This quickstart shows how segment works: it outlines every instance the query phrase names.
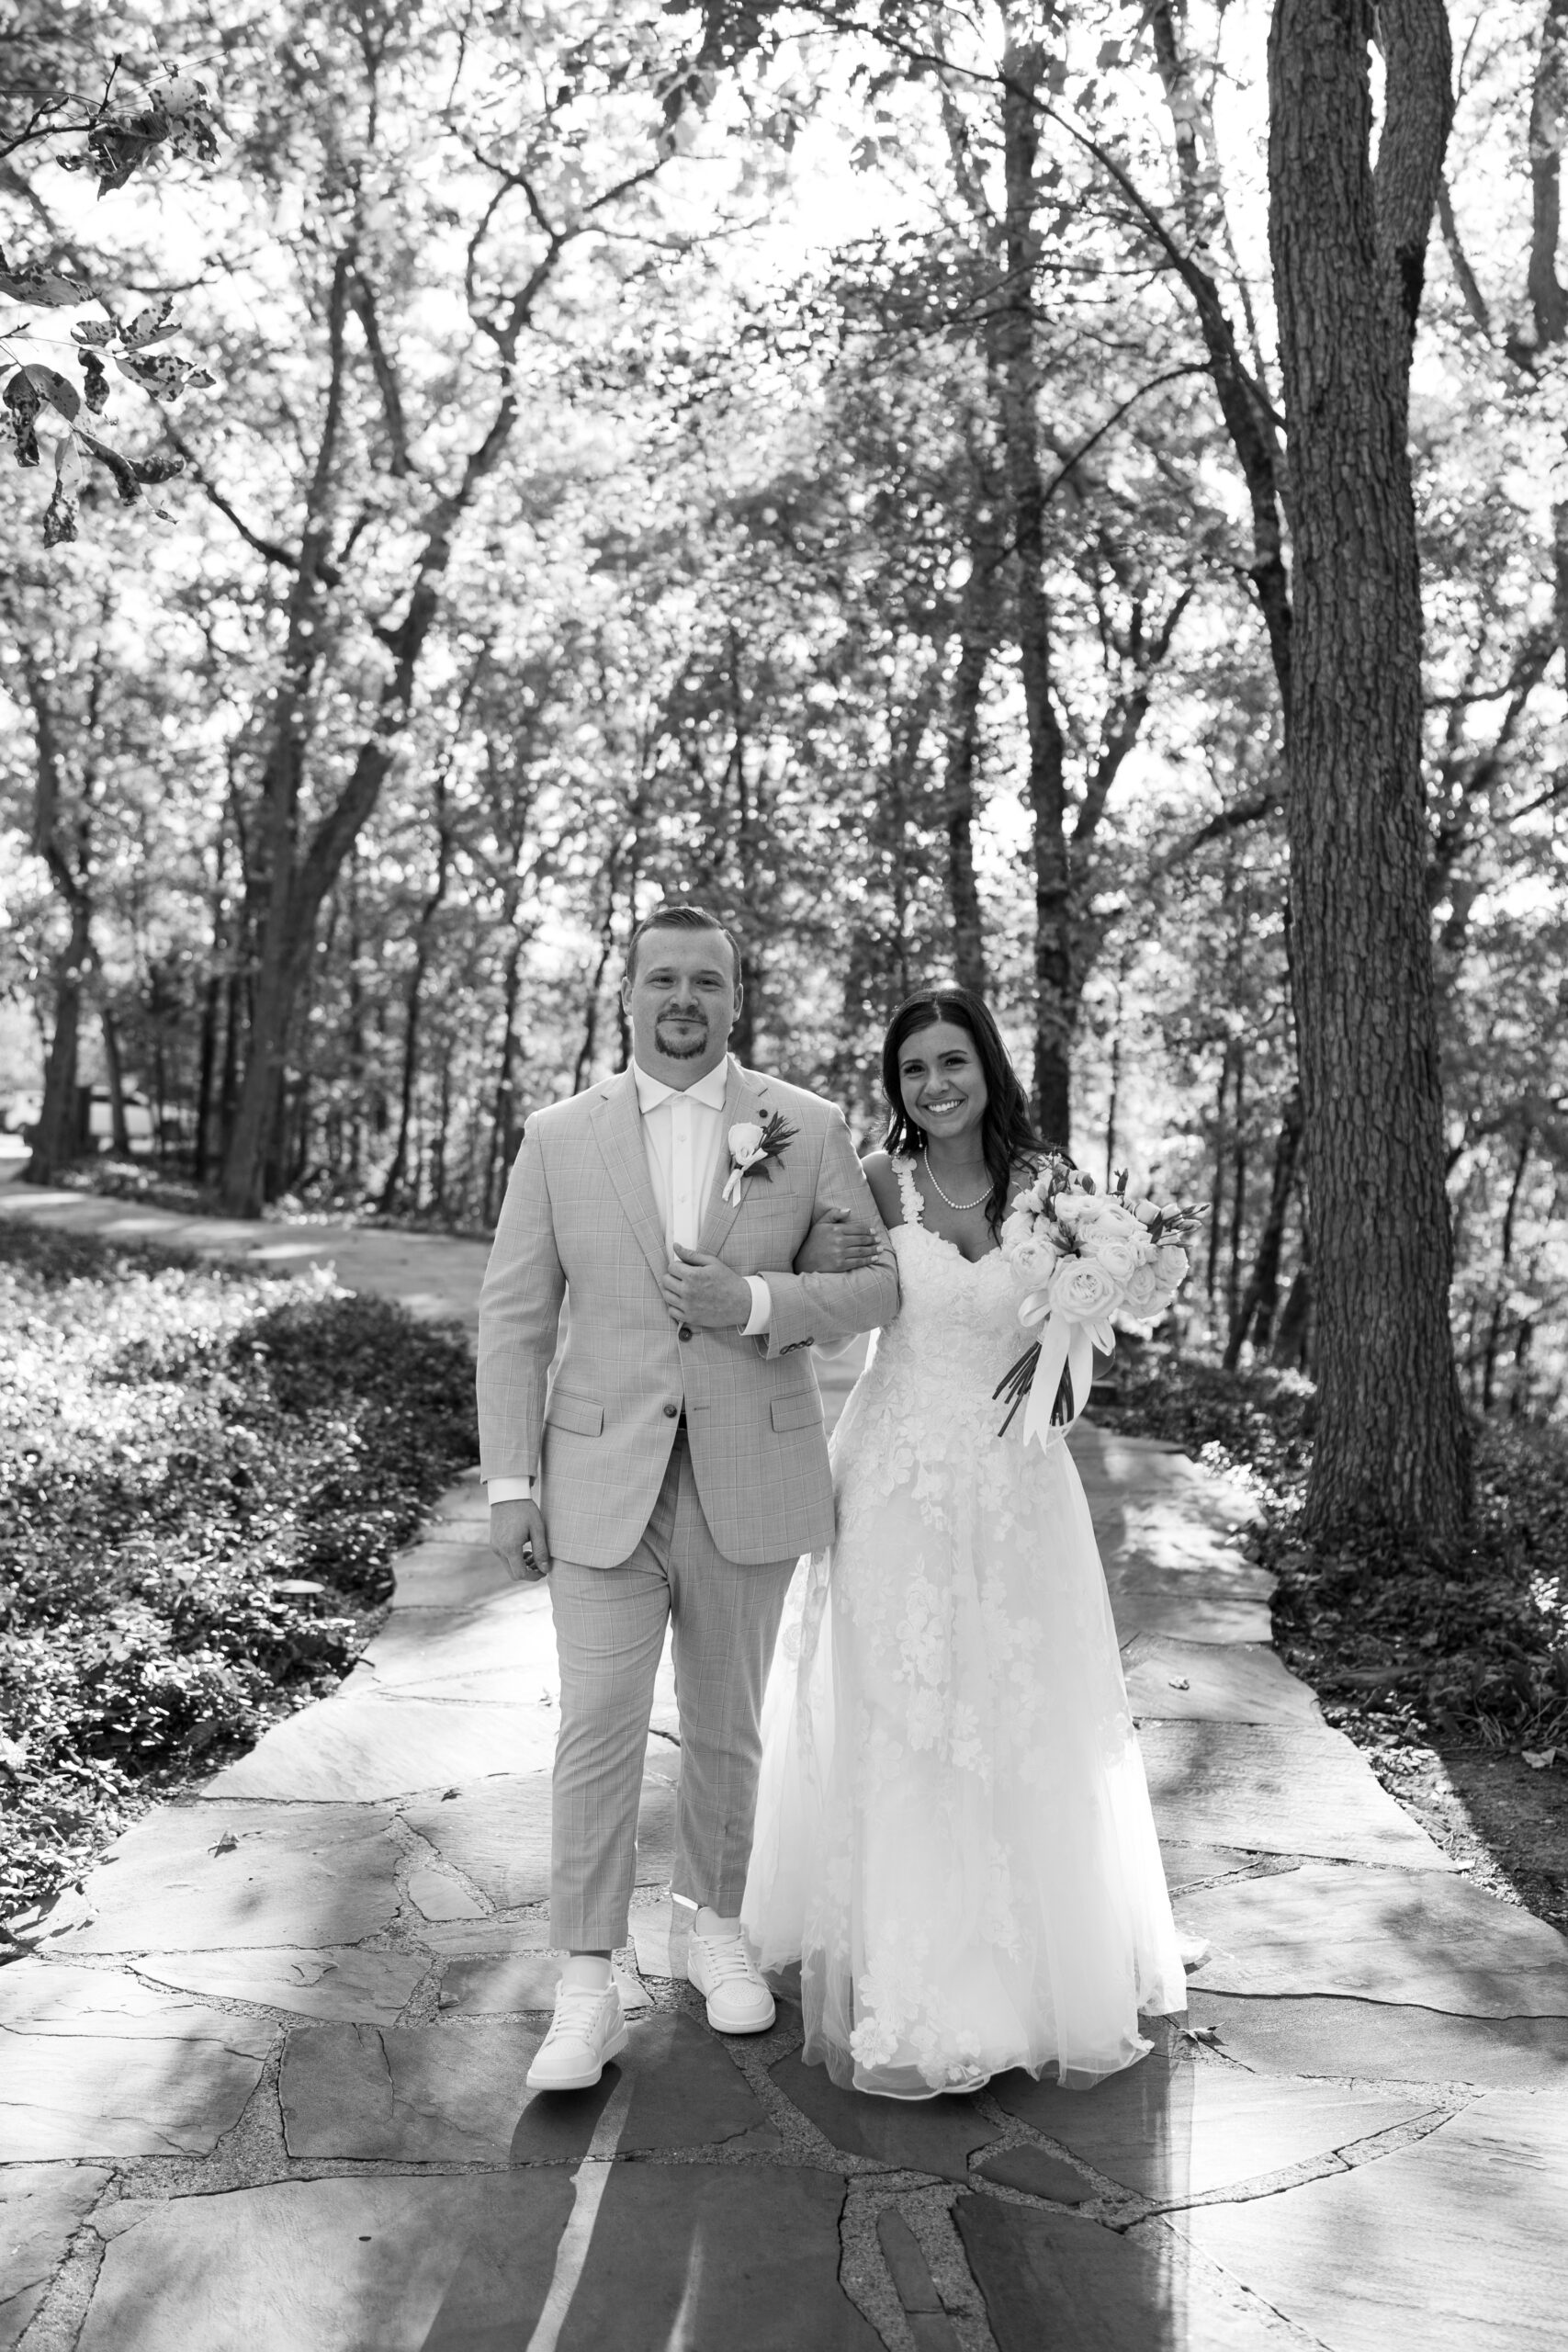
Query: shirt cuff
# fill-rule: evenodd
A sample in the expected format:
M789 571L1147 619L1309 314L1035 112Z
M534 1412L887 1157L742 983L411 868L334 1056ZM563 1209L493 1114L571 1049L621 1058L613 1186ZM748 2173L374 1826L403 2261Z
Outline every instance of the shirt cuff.
M510 1500L531 1498L536 1480L532 1477L502 1476L486 1481L488 1500L491 1506Z
M750 1337L761 1335L767 1332L771 1325L772 1312L771 1292L765 1278L754 1275L744 1276L751 1293L751 1310L748 1320L742 1328L742 1336Z

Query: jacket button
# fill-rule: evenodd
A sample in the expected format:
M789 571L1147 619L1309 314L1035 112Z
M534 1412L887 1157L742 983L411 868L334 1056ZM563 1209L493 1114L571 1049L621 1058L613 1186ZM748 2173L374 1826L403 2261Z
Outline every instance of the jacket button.
M672 1403L666 1403L662 1408L665 1418L676 1419L678 1412L678 1407Z
M678 1329L678 1339L682 1341L689 1341L693 1336L693 1329L689 1325L682 1324Z

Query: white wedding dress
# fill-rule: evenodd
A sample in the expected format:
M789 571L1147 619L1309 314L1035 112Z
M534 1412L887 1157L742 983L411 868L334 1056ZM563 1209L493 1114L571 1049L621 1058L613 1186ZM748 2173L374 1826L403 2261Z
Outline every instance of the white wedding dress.
M799 1959L807 2061L824 2062L837 2083L893 2097L920 2099L1017 2066L1086 2086L1145 2054L1137 2016L1185 2009L1184 1977L1090 1514L1065 1440L1054 1432L1048 1454L1022 1441L1021 1414L1002 1439L993 1388L1023 1347L1012 1280L999 1251L974 1262L925 1226L910 1164L896 1161L906 1222L894 1232L903 1301L850 1398L833 1441L838 1532L832 1551L803 1561L791 1589L764 1707L761 1781L743 1917L765 1970Z

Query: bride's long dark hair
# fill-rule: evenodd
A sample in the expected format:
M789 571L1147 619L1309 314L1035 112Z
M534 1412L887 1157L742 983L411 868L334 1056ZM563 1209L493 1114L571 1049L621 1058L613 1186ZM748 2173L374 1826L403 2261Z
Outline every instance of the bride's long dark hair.
M908 1037L942 1021L964 1029L973 1043L986 1084L987 1099L981 1127L982 1148L992 1183L987 1204L987 1224L994 1237L999 1232L1016 1164L1039 1160L1045 1148L1032 1125L1024 1091L990 1011L978 996L964 988L918 989L896 1010L884 1041L881 1079L891 1112L885 1144L889 1153L914 1155L924 1148L927 1137L905 1110L899 1080L899 1059Z

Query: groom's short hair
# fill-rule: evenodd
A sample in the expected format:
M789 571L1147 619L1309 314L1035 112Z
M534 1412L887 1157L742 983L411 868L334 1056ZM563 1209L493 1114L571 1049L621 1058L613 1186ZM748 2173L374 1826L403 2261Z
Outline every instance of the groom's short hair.
M627 980L634 982L639 945L645 934L658 929L717 932L727 939L732 954L734 978L739 984L742 962L739 940L727 924L713 911L691 902L670 902L658 908L636 925L628 943L626 972Z

